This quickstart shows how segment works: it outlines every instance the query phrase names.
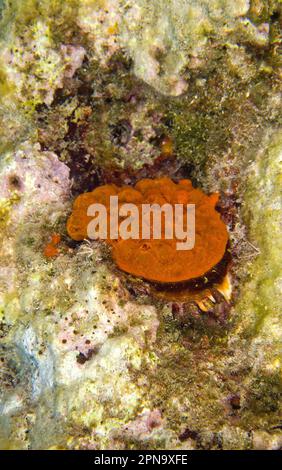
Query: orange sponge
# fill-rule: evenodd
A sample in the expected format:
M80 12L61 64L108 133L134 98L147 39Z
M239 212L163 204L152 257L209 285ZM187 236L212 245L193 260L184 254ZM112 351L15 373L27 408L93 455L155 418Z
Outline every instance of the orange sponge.
M116 240L111 240L109 236L106 241L112 246L112 257L120 269L133 275L152 281L162 283L174 283L186 281L200 277L208 272L221 261L225 253L228 240L228 234L227 229L215 207L218 200L218 194L206 195L201 190L193 188L191 181L184 179L175 184L169 177L156 179L142 179L133 187L125 186L107 185L96 188L94 191L78 196L74 203L73 211L67 223L67 230L70 237L78 241L87 238L87 228L92 219L87 213L88 207L94 203L103 204L107 210L107 223L110 224L110 196L118 196L119 209L124 203L133 203L139 208L140 220L140 239L129 239L125 240L120 237ZM166 239L164 229L162 230L160 239L154 239L152 233L149 239L142 239L141 204L170 204L174 209L176 204L183 204L183 221L187 224L185 207L189 204L195 204L195 245L193 249L181 251L177 250L178 240L174 234L173 239ZM122 223L125 217L119 216L118 223Z

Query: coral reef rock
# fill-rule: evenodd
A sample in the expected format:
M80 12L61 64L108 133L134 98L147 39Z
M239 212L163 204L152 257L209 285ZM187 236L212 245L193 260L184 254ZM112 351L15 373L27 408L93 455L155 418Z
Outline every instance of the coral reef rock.
M281 310L281 160L282 150L281 121L281 2L277 0L55 0L0 0L0 449L282 449L281 413L282 373L281 343L282 333ZM165 175L176 182L186 178L207 194L220 192L217 208L230 237L227 298L220 291L204 310L173 293L168 299L155 295L147 282L119 271L103 241L73 241L65 228L76 196L105 184L132 185L144 178L159 178ZM46 248L54 243L57 248L49 253Z

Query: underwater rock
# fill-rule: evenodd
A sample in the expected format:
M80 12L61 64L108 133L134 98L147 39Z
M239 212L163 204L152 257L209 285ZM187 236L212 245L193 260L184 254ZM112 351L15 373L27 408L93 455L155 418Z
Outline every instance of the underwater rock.
M8 153L4 155L1 164L1 170L2 182L0 196L1 199L8 199L14 192L18 192L21 200L28 199L39 204L43 204L48 201L50 203L61 200L62 202L68 198L70 189L69 174L69 169L66 165L59 161L58 156L51 152L42 151L39 144L32 145L30 142L25 142L14 154ZM20 207L19 212L23 213L23 207Z
M278 128L281 115L279 41L280 6L278 1L185 0L131 1L86 0L54 1L17 0L1 3L0 78L0 410L0 449L281 449L281 230L281 132ZM171 292L169 297L155 295L144 280L120 272L112 261L107 245L100 242L74 241L68 237L66 225L75 196L104 184L131 185L144 178L159 178L167 174L175 182L187 178L207 193L219 192L221 196L217 209L230 234L228 300L215 291L213 306L202 309ZM46 246L56 239L57 256L46 256Z
M222 2L206 0L196 1L179 0L175 1L161 0L154 2L143 0L137 2L127 2L125 11L122 15L123 7L122 2L116 1L97 2L90 0L80 6L78 23L82 30L88 33L93 41L93 48L99 59L104 61L116 51L119 46L127 49L134 62L134 71L136 75L165 95L178 96L184 93L189 85L189 71L201 73L203 69L208 67L214 58L213 48L220 48L226 44L226 40L232 44L232 35L235 41L239 34L241 40L246 43L252 42L263 47L268 43L268 28L261 25L255 26L246 17L250 7L250 0L237 1L227 0ZM244 63L237 66L244 68ZM146 11L146 19L142 18ZM213 44L209 44L211 36ZM106 47L107 54L103 53Z

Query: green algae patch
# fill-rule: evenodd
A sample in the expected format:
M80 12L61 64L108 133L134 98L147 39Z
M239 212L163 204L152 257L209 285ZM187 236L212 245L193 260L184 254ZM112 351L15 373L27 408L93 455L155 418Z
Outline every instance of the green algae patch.
M269 136L265 151L260 151L250 169L247 187L245 194L245 206L244 213L249 229L250 239L257 248L258 254L250 267L249 274L249 280L243 288L238 309L246 319L251 317L254 329L257 333L267 316L275 318L281 312L281 296L280 285L282 276L281 267L281 260L282 244L280 226L282 212L281 201L281 186L282 182L281 163L282 135L280 131Z
M16 204L20 201L21 197L18 192L15 191L10 197L11 198L0 199L0 230L2 230L6 227L9 222L11 212L15 204Z
M0 69L0 95L2 98L2 100L5 95L8 95L13 92L14 88L12 84L8 81L6 72L5 71Z

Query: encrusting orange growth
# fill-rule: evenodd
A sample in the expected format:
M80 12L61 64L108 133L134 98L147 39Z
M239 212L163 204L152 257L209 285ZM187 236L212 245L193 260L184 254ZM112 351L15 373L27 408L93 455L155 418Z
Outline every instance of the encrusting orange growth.
M50 242L45 246L44 251L44 256L48 258L50 258L55 257L59 255L59 251L57 247L61 240L61 236L58 234L54 233L51 238L51 242Z
M112 247L112 257L120 269L135 276L159 283L177 283L199 278L207 273L221 261L225 253L228 240L228 234L227 229L215 207L218 200L218 194L206 195L200 190L193 188L191 181L186 179L175 183L169 178L162 178L158 179L142 179L133 187L125 186L107 185L96 188L94 191L78 196L74 203L73 211L67 223L67 230L70 237L75 240L79 241L87 238L87 227L93 217L87 216L87 209L91 204L98 203L105 205L107 209L108 227L110 223L110 196L118 196L119 208L125 203L134 203L139 209L140 239L123 239L111 240L108 233L107 241ZM157 204L161 206L167 203L175 207L175 204L183 204L183 214L184 220L187 225L186 204L195 204L195 245L192 250L177 251L177 238L165 239L163 227L161 239L154 239L151 230L151 238L144 240L141 236L141 204ZM119 217L119 226L125 218ZM162 222L164 219L164 214L162 214Z
M61 235L56 233L53 233L51 239L51 244L55 245L55 246L59 244L61 240Z
M50 243L51 244L47 244L44 249L44 256L48 258L54 257L58 256L59 253L58 248Z

